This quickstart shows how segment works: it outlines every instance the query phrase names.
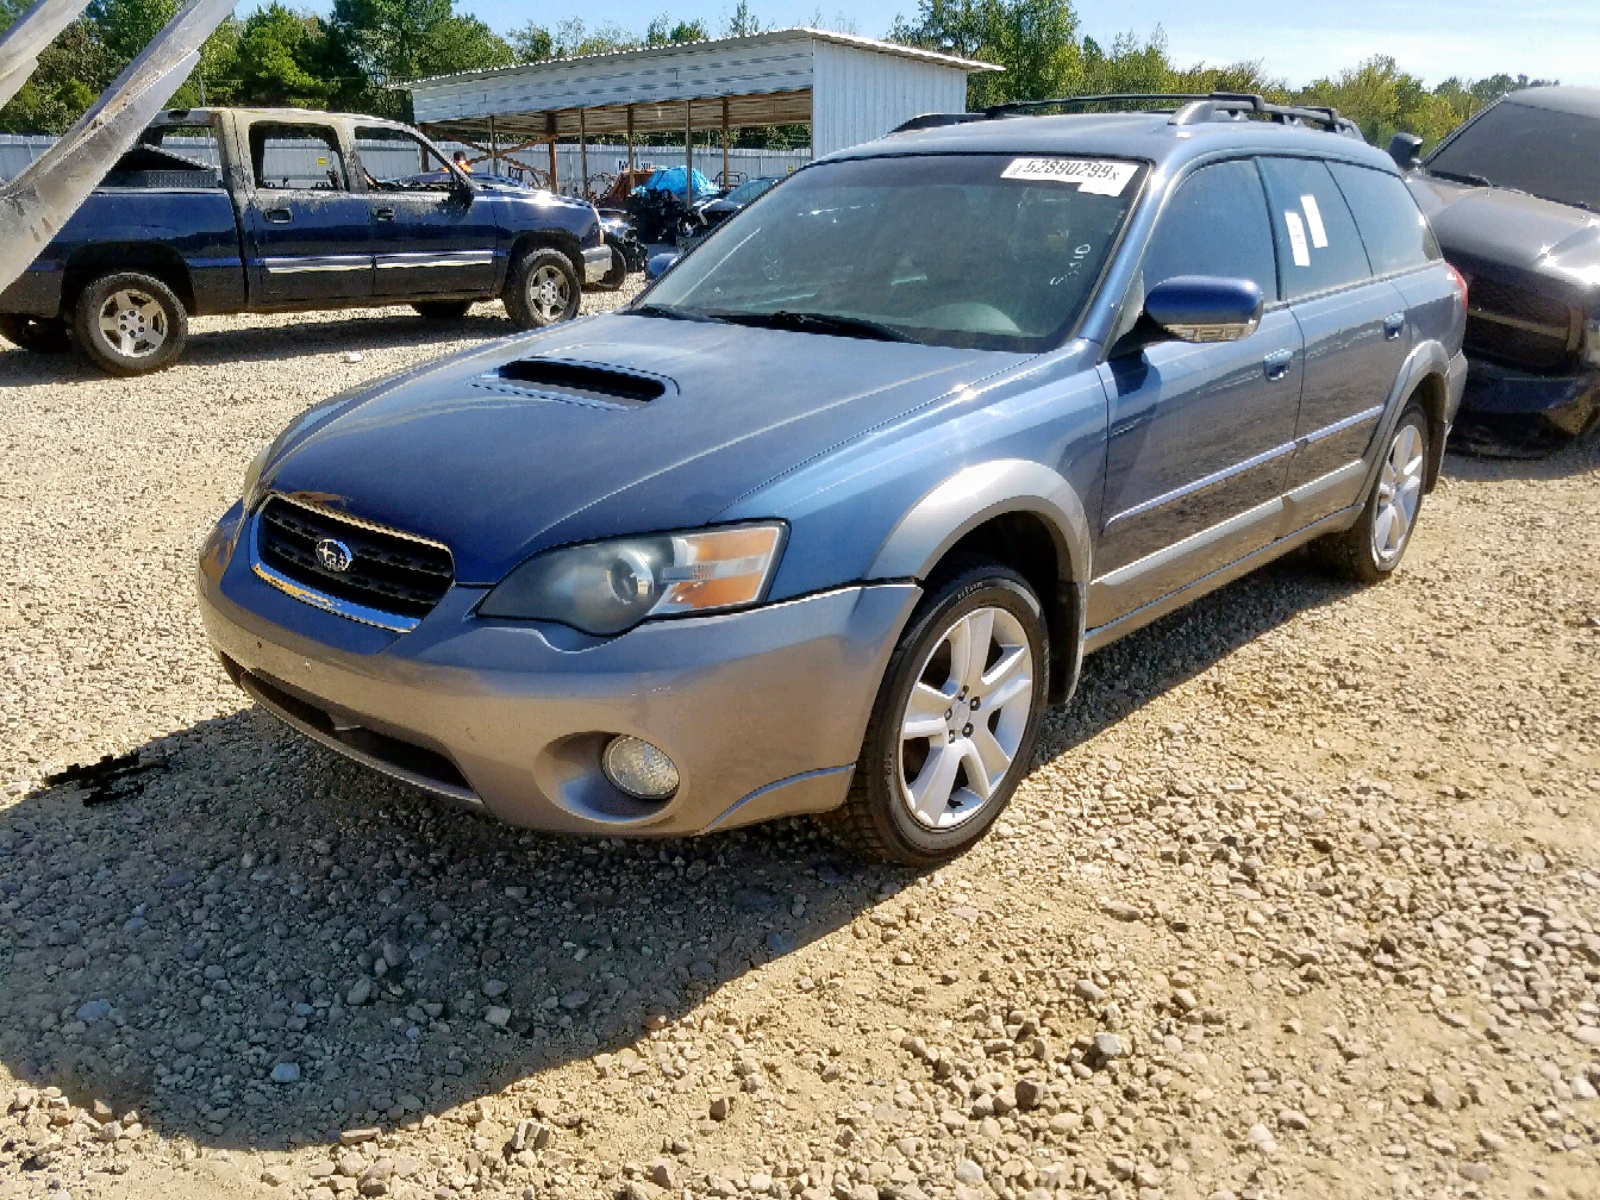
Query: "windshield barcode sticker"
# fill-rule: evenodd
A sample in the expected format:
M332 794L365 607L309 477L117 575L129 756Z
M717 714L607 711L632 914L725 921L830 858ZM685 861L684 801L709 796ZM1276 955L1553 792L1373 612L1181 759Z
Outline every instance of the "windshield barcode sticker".
M1082 193L1118 197L1139 169L1136 164L1102 160L1088 160L1057 158L1019 158L1013 160L1002 173L1002 178L1011 179L1049 181L1076 185Z

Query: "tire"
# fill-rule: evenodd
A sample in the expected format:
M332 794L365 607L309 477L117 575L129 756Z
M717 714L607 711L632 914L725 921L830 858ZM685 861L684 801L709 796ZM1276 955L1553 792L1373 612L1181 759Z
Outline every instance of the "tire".
M503 296L507 314L519 329L545 328L577 316L581 299L581 287L578 275L570 259L561 251L549 248L534 248L525 252L514 265Z
M57 353L67 351L72 347L66 322L60 319L42 318L20 314L0 314L0 335L22 349L37 353Z
M628 266L623 251L618 247L612 245L611 263L606 272L599 280L587 286L592 290L611 292L620 289L626 281Z
M425 319L433 321L456 321L464 319L471 307L471 301L444 301L416 302L412 306L419 315Z
M1341 577L1365 584L1379 583L1397 570L1411 539L1423 504L1430 451L1429 420L1418 402L1413 401L1408 404L1390 435L1375 479L1357 521L1348 530L1322 538L1314 545L1325 566Z
M77 347L92 364L113 375L131 376L154 372L171 364L183 353L187 340L187 313L181 301L166 284L153 276L134 272L114 272L94 280L79 295L74 312L74 331Z
M845 805L821 818L845 847L863 858L923 868L955 859L982 838L1005 807L1027 771L1047 702L1049 652L1047 627L1039 597L1018 573L988 560L967 560L933 578L889 660ZM974 635L985 639L983 658L977 661L961 651ZM911 712L912 695L920 691L924 702ZM928 730L928 737L906 730L919 724ZM981 771L987 787L973 786Z

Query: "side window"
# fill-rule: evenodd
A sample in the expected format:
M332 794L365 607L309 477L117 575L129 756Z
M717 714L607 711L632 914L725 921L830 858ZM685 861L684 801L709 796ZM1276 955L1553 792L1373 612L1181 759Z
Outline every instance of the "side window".
M1386 274L1407 270L1440 259L1441 253L1426 220L1406 185L1399 177L1382 171L1349 164L1329 162L1328 166L1353 215L1375 273Z
M385 127L359 127L355 129L356 148L367 176L368 188L376 190L450 190L454 181L439 153L415 136L403 130Z
M260 190L301 190L346 191L349 184L335 131L325 126L258 123L251 126L249 136L252 164L256 186Z
M1348 285L1371 277L1371 268L1353 218L1325 163L1312 159L1264 158L1260 162L1267 186L1285 298L1292 299Z
M1143 265L1145 290L1176 276L1200 275L1250 279L1258 283L1269 303L1278 297L1277 276L1266 199L1256 166L1246 159L1206 166L1182 182L1164 210L1149 245Z

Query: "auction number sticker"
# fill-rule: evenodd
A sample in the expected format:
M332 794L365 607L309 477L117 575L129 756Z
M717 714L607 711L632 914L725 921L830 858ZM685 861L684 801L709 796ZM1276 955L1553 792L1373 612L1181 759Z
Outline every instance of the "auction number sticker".
M1057 182L1076 185L1081 193L1118 197L1137 172L1137 164L1103 160L1058 158L1016 158L1005 168L1001 178Z

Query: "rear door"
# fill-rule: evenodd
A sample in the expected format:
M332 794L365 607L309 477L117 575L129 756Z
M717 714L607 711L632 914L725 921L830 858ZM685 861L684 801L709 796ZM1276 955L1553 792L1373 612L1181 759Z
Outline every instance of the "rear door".
M1305 380L1295 436L1300 444L1290 465L1287 489L1310 488L1294 509L1293 523L1303 525L1353 502L1364 479L1359 462L1373 436L1403 362L1414 343L1402 294L1389 280L1375 277L1356 222L1327 164L1317 159L1269 157L1260 159L1271 205L1283 291L1301 328L1305 346Z
M1274 248L1263 184L1252 160L1240 159L1205 166L1181 182L1159 218L1128 304L1140 306L1148 289L1175 276L1198 275L1248 279L1259 283L1268 304L1258 331L1236 342L1200 345L1165 339L1113 357L1099 368L1110 402L1110 430L1101 533L1088 619L1091 627L1115 619L1263 546L1272 539L1299 407L1302 362L1300 332L1294 318L1279 301Z
M336 126L313 122L254 121L249 125L246 136L254 192L253 203L244 206L253 304L311 306L322 300L336 306L368 298L373 290L370 221L366 196L351 191L346 155Z
M356 126L356 147L365 171L375 260L375 294L380 297L476 294L485 296L495 291L499 232L493 213L493 203L455 176L436 149L409 131L386 126Z

